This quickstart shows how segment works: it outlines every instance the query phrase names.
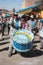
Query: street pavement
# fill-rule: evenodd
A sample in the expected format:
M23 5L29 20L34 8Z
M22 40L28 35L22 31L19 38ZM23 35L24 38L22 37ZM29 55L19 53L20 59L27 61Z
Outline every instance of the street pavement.
M39 36L35 36L35 40L33 41L35 41L33 45L33 49L27 53L19 53L15 54L14 52L15 52L13 49L13 53L11 57L8 56L8 51L10 42L9 41L9 36L4 36L3 38L5 39L1 40L0 41L0 65L43 65L43 48L41 51L40 46L40 41ZM2 43L2 41L3 41L3 42Z

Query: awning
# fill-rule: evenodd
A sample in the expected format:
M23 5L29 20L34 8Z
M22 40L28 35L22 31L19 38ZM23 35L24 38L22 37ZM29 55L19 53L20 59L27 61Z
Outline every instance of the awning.
M9 14L5 14L5 17L10 17L12 15Z
M19 13L21 14L24 13L22 14L29 13L33 10L31 9L27 10L26 10L18 12Z
M34 4L34 5L26 7L27 8L22 8L19 10L15 12L17 12L21 14L21 13L25 14L26 13L30 13L31 12L33 8L37 8L40 4Z

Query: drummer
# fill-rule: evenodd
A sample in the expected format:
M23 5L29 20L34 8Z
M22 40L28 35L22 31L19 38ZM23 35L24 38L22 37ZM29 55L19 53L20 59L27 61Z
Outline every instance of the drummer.
M28 20L29 25L29 29L32 33L34 30L35 26L34 15L31 15L30 18L29 22Z
M10 29L10 34L9 32L10 37L10 41L9 52L8 56L9 54L9 58L12 54L13 48L12 44L13 42L13 33L18 30L20 29L20 21L18 17L18 13L16 13L14 14L13 12L12 17L10 20L10 26L11 24Z
M41 45L40 49L43 49L43 19L41 19L40 22L40 28L39 33L41 44L39 45Z

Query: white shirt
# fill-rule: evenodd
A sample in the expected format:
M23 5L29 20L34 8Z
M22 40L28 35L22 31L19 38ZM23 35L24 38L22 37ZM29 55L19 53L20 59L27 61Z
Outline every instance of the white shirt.
M11 25L10 27L10 35L13 35L14 32L18 30L14 29ZM10 19L10 25L12 23L12 19ZM19 20L19 26L21 26L21 22ZM14 26L16 22L14 18Z

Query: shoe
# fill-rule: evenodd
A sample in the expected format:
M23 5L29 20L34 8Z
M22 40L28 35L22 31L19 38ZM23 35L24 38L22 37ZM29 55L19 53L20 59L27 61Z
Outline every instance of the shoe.
M12 55L12 53L9 53L8 56L11 57Z
M17 54L17 51L15 49L15 54Z

